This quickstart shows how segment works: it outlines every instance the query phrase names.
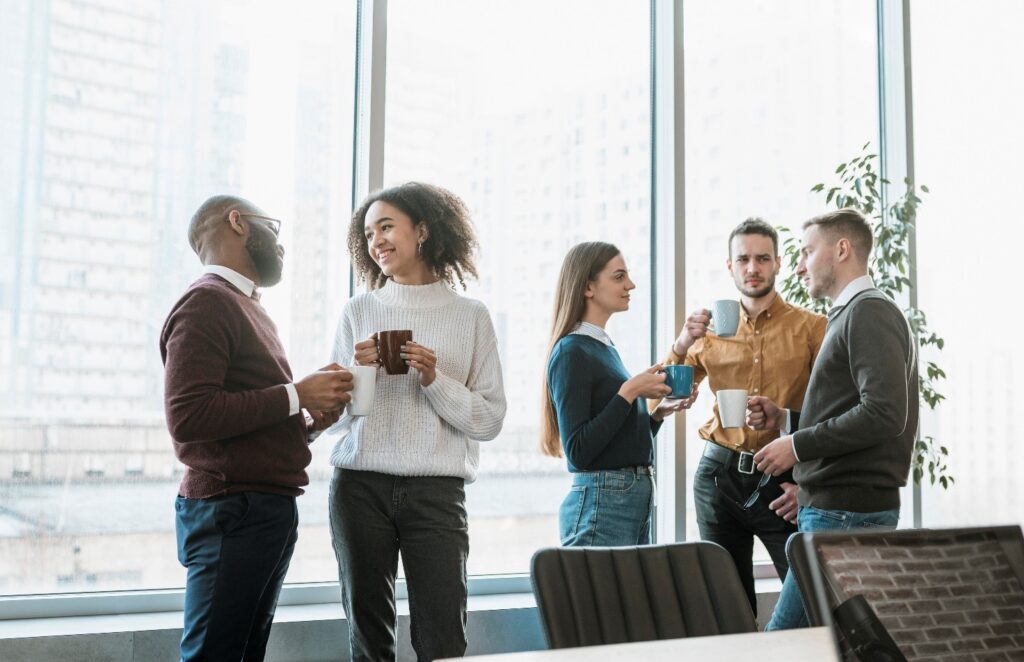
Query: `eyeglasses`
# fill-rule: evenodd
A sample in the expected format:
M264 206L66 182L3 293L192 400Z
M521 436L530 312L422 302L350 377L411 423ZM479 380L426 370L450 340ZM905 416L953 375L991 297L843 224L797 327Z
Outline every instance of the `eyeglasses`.
M760 495L760 491L766 486L772 477L770 473L763 473L757 485L753 491L742 504L735 496L735 489L731 487L727 489L719 483L717 474L714 477L715 486L724 493L744 510L752 508L756 503Z
M761 489L765 487L771 478L771 474L764 472L762 475L758 483L753 492L742 505L743 510L747 510L754 506L758 499L759 498Z
M249 213L239 213L239 217L249 217L264 220L275 235L279 235L282 223L280 220L270 217L262 215Z

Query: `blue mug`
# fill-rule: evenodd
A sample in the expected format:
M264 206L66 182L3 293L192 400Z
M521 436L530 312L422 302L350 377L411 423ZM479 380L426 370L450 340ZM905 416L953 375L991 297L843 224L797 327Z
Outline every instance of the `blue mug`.
M693 388L694 370L692 366L684 365L668 365L663 367L666 374L665 383L672 389L670 394L666 397L670 399L684 399L690 396Z

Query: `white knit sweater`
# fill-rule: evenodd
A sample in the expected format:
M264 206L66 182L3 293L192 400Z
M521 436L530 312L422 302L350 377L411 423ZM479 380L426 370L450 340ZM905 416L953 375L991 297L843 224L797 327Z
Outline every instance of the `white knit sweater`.
M469 482L475 480L479 459L479 442L494 439L502 428L506 405L495 332L487 309L481 302L455 294L443 281L421 286L400 285L389 280L384 287L352 298L343 309L337 330L332 360L343 366L352 365L354 344L379 331L410 329L415 342L434 351L437 357L436 378L428 387L421 387L417 370L411 368L406 375L388 375L383 368L378 369L374 404L368 416L351 417L346 412L327 434L337 440L330 455L332 466L406 476L458 476Z

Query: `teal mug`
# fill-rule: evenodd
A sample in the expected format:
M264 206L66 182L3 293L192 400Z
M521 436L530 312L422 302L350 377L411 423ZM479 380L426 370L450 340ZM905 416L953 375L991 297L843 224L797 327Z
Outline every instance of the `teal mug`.
M666 374L665 384L672 389L670 394L666 397L670 399L684 399L690 396L693 388L694 370L692 366L684 365L668 365L663 367Z

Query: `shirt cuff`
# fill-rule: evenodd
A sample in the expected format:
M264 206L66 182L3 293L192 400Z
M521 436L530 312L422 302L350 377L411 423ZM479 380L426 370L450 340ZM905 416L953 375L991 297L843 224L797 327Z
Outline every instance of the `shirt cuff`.
M289 417L293 416L299 413L300 409L300 402L296 387L294 383L284 384L288 395L289 405Z
M789 409L782 409L785 413L783 419L782 425L780 427L780 432L784 435L791 434L791 413Z

